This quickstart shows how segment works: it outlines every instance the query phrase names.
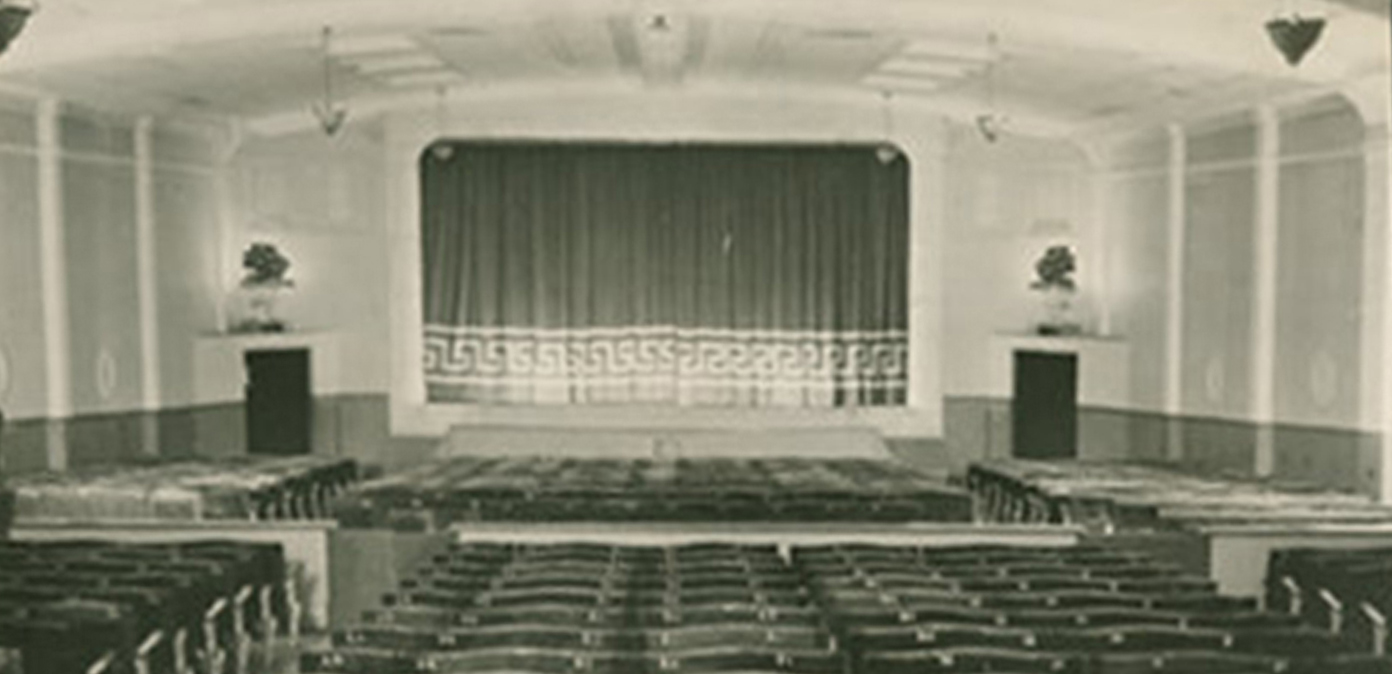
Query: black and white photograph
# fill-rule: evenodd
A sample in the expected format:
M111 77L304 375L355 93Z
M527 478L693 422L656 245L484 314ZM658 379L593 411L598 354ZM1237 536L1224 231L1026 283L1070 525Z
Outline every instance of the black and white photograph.
M0 0L0 674L1392 674L1392 0Z

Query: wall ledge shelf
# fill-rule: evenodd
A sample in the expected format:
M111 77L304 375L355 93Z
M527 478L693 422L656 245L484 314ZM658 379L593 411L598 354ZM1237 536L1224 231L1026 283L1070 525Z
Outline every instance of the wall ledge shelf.
M317 331L290 331L286 332L246 333L206 333L196 337L194 347L194 395L196 403L203 405L244 401L246 380L245 353L260 350L307 349L311 355L312 394L319 396L339 393L341 388L340 380L339 335L333 332Z
M1072 354L1078 357L1079 405L1128 409L1130 400L1130 345L1125 338L1114 336L1088 335L1041 335L1029 333L994 333L989 340L990 357L989 392L991 396L1008 399L1014 396L1014 358L1017 351Z

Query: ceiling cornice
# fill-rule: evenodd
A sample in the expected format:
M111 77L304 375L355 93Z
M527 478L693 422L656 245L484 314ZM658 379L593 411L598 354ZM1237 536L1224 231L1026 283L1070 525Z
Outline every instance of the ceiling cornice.
M731 104L776 102L781 104L813 106L840 105L862 109L874 119L880 119L883 103L879 92L851 87L788 84L770 85L754 83L704 83L676 89L650 90L629 80L615 79L600 84L543 82L450 91L451 116L468 119L470 106L499 105L539 106L543 109L564 109L567 103L624 97L640 104L645 100L660 104L688 100L725 102ZM416 92L357 99L350 103L354 118L360 122L393 113L437 114L438 98L434 92ZM981 111L981 102L959 98L900 95L895 98L895 113L928 115L967 124ZM280 135L300 132L314 128L314 120L304 110L247 118L244 122L248 132L259 135ZM1049 117L1012 109L1010 131L1015 134L1042 137L1066 137L1074 132L1075 126Z

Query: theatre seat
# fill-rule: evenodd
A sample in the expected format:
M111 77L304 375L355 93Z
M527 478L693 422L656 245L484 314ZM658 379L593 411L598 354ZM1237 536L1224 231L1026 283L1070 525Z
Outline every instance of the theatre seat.
M866 545L795 546L786 560L773 546L699 545L662 548L582 544L494 546L460 544L441 554L390 598L392 605L368 613L360 624L335 634L334 649L305 655L305 673L344 674L511 671L534 672L696 672L881 674L885 672L1029 672L1229 674L1303 672L1386 672L1387 659L1356 654L1341 636L1300 625L1296 616L1258 611L1252 601L1216 595L1212 584L1138 554L1083 545L1065 548L979 546L939 549Z
M95 662L106 661L113 672L135 671L166 674L201 657L205 664L236 657L247 642L288 628L296 618L295 597L287 592L285 563L279 546L220 542L177 544L130 544L93 541L51 542L0 541L0 648L20 650L25 674L64 674L87 671Z

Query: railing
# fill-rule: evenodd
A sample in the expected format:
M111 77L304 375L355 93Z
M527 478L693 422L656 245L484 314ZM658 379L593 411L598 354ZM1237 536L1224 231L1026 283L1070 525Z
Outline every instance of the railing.
M1386 648L1388 637L1388 623L1386 617L1375 607L1365 602L1360 607L1364 615L1370 623L1372 635L1372 652L1379 657L1386 655Z

